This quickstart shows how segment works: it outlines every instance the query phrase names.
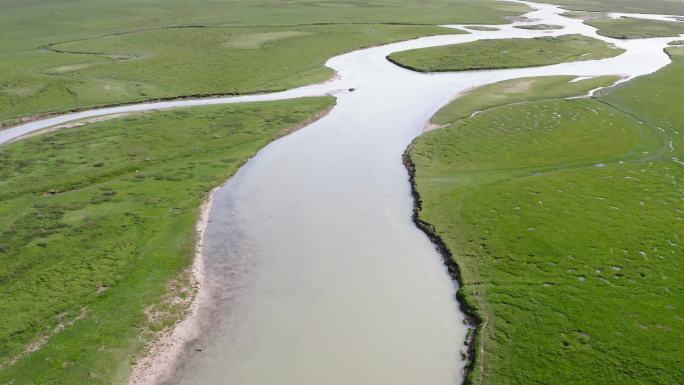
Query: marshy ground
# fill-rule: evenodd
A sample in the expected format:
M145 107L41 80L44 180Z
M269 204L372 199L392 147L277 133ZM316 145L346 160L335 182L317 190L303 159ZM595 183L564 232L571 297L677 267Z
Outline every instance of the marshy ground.
M564 100L549 95L542 101L543 88L527 87L526 92L517 92L512 104L496 107L464 119L472 109L499 104L504 97L490 97L492 91L514 87L530 80L517 80L474 91L462 100L477 107L448 106L434 119L447 127L424 134L410 147L410 156L415 165L417 188L423 203L420 219L433 224L462 270L463 286L460 293L480 319L480 353L472 378L478 383L564 383L641 384L651 382L679 384L684 376L680 343L683 339L682 236L684 232L684 161L684 143L681 108L676 107L682 98L684 67L682 48L669 48L674 63L661 71L607 91L595 99ZM534 82L555 83L563 78L534 79Z

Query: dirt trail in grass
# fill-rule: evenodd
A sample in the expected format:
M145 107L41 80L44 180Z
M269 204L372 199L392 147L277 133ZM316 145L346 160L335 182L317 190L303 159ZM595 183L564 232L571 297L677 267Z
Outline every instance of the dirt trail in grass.
M402 155L407 145L421 132L429 118L456 94L473 87L514 78L547 75L597 76L619 74L629 78L654 72L670 62L663 49L672 38L620 41L598 36L593 28L558 14L565 12L552 5L527 3L536 9L523 20L494 31L474 31L467 35L435 36L357 51L330 59L327 65L337 71L340 77L329 82L272 94L149 103L79 112L37 121L0 131L0 143L52 126L105 115L190 106L272 100L326 94L337 95L338 105L324 118L266 147L216 192L202 244L206 277L194 317L199 333L166 352L160 344L157 357L174 356L160 370L141 374L142 383L207 384L280 384L315 385L387 384L400 385L461 383L467 362L460 359L467 328L455 298L456 288L432 242L413 224L411 215L414 204ZM498 38L549 36L578 33L604 40L626 49L626 53L610 59L561 64L543 67L455 73L423 74L396 67L384 58L391 53L410 49ZM513 27L533 23L563 25L561 30L539 31Z

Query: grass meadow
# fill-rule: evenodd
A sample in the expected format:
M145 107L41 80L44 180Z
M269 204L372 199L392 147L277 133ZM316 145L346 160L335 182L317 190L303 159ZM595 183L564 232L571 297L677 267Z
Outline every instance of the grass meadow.
M475 362L467 381L473 384L681 384L684 379L684 353L680 347L684 336L684 238L684 111L678 106L684 95L684 48L669 48L675 62L659 72L607 90L596 99L538 99L539 89L530 88L530 101L494 107L467 119L453 120L447 127L424 134L408 150L416 169L415 181L423 205L418 218L433 225L460 267L463 284L458 295L469 304L473 315L480 320Z
M295 0L284 3L276 0L254 1L198 0L190 8L184 0L2 0L0 6L0 127L8 125L22 117L159 98L274 91L328 79L333 73L323 65L328 58L341 53L365 47L435 34L458 33L435 25L455 23L508 23L506 16L517 15L529 10L525 5L488 0L429 0L418 3L411 0L318 2Z
M334 72L323 65L329 57L358 48L428 35L458 33L460 31L434 26L412 25L315 25L313 26L241 28L177 28L138 32L52 45L44 49L12 54L0 62L0 122L8 123L25 116L129 102L194 95L238 94L280 90L327 80Z
M535 24L531 25L525 25L515 26L515 28L533 30L543 30L541 31L550 30L558 30L563 28L563 26L550 24Z
M460 71L469 70L498 69L540 66L572 61L593 60L616 56L620 54L625 50L615 48L600 40L578 35L565 35L558 37L540 37L529 39L516 38L489 40L481 40L468 43L410 50L394 53L388 56L389 60L403 67L422 72Z
M544 76L538 77L520 78L499 82L474 89L458 97L458 102L448 104L438 111L431 119L431 123L439 125L445 125L467 117L477 112L504 105L536 100L571 97L581 95L586 95L591 91L598 88L608 86L621 79L617 76L602 76L586 79L578 79L574 76Z
M604 19L588 20L584 22L598 29L597 33L604 36L622 39L649 38L658 37L676 37L681 34L684 34L684 22L649 20L623 17L616 19Z
M538 0L541 2L546 2L554 4L559 4L567 8L574 10L608 12L648 13L684 15L684 3L678 0Z
M172 324L185 309L184 301L192 296L187 269L194 257L195 231L198 209L210 190L223 182L260 148L281 135L311 119L334 104L333 96L284 101L192 108L132 115L112 120L44 134L0 147L0 297L0 384L120 384L126 380L130 366L154 332Z

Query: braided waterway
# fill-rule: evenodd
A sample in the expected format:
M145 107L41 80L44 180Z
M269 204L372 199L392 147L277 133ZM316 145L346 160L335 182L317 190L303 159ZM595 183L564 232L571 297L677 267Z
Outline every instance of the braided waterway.
M62 123L105 115L190 106L271 100L328 94L337 95L337 105L326 117L266 147L215 193L203 241L204 283L194 324L198 335L181 346L175 360L171 356L157 362L145 381L177 384L286 385L442 385L462 383L464 361L460 358L467 327L455 297L456 288L432 242L412 223L413 200L402 155L408 144L420 134L430 116L460 92L473 87L513 78L548 75L595 76L617 74L629 78L654 72L670 62L663 49L672 38L619 41L596 35L594 28L559 15L564 11L554 5L526 3L536 10L525 16L535 20L501 26L499 31L474 31L470 34L429 37L357 51L332 58L326 64L339 73L334 81L278 93L235 97L148 103L79 112L41 120L0 131L0 144ZM599 38L627 50L615 58L522 69L431 74L414 73L389 63L385 58L391 52L485 39L563 35L576 33ZM539 23L561 25L563 30L541 31L518 29L512 25Z

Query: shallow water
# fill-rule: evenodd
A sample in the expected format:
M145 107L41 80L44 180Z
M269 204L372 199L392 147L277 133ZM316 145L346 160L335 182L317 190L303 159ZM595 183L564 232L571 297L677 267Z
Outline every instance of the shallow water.
M202 336L188 345L170 384L291 385L377 385L456 384L462 382L463 363L460 356L466 331L455 297L455 288L435 248L411 221L412 203L408 178L400 157L408 144L420 133L429 117L458 93L475 86L518 77L546 75L596 76L616 73L630 77L651 73L670 62L662 49L671 38L619 41L597 36L593 28L557 15L564 11L552 5L528 3L538 10L526 15L538 20L521 24L547 23L566 26L562 31L538 31L502 26L500 31L423 38L349 53L330 59L327 65L339 72L338 80L274 94L144 104L78 113L23 125L0 133L0 143L30 131L79 118L119 112L285 98L332 93L338 97L338 104L326 117L266 147L216 193L204 239L207 304L200 309ZM416 73L391 65L384 57L395 51L471 41L486 38L546 36L579 33L615 43L628 51L616 58L525 69L431 74Z

